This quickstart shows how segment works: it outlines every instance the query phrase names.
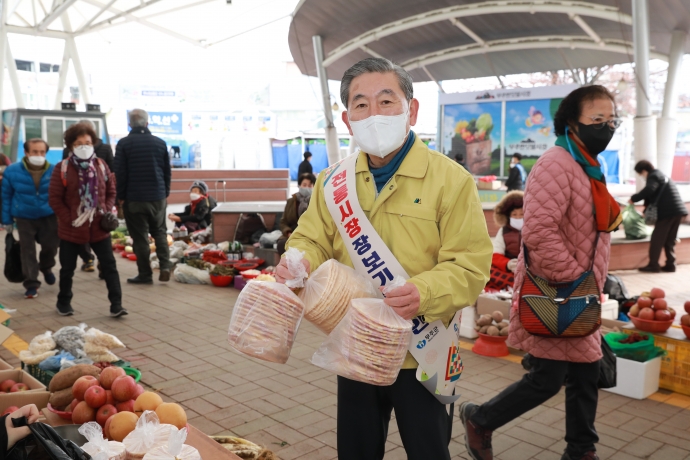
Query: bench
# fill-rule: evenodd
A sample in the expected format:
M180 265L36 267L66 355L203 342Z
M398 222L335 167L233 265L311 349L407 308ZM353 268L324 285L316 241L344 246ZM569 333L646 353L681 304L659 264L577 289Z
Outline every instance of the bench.
M172 169L171 191L168 200L168 204L184 204L189 203L189 191L194 181L201 180L205 182L209 189L209 194L215 198L217 202L278 201L285 202L289 195L290 186L289 169L255 170L208 170L186 169Z

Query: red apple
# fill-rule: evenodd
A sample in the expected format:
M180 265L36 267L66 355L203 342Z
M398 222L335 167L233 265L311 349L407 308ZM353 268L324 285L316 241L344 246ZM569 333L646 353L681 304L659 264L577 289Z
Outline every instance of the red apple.
M83 401L86 390L91 387L99 384L98 380L92 376L82 376L73 384L72 389L73 396L80 401Z
M687 327L690 327L690 314L686 314L681 317L680 322L683 325Z
M110 390L105 390L106 394L106 405L108 404L114 406L115 406L116 402L113 396L112 395L112 391Z
M17 392L28 391L29 389L28 385L24 383L16 383L11 387L10 392L11 393Z
M107 396L106 391L101 387L97 385L93 385L87 389L84 395L84 400L91 408L97 409L105 405L107 400Z
M6 393L10 391L12 387L13 386L14 386L16 382L10 379L1 382L0 385L0 390Z
M642 308L639 313L638 317L641 319L646 320L654 320L655 316L655 311L651 308Z
M68 407L70 412L72 412L77 405L80 401L79 400L75 398L72 402Z
M114 406L110 405L103 405L97 412L96 416L96 420L103 428L106 422L110 417L118 412Z
M650 296L652 299L663 298L665 297L665 293L662 289L658 288L652 288L650 292Z
M116 406L118 412L134 412L134 406L135 400L132 400L134 399L126 401L117 403Z
M112 393L115 400L120 402L127 401L133 398L136 391L136 383L134 379L130 376L125 375L117 378L113 381L111 388Z
M651 299L647 297L639 297L637 301L637 305L638 304L640 308L651 308L653 303L652 299Z
M110 424L112 420L112 416L106 420L103 431L104 436L106 439L110 439L110 434L109 432Z
M672 319L670 312L667 310L656 310L655 313L655 320L660 321L668 321Z
M104 368L99 377L100 383L103 388L107 390L111 390L112 384L116 378L127 375L124 369L120 367L114 366Z
M10 406L1 413L0 416L4 416L13 412L19 409L19 407L15 406Z
M686 312L686 313L690 314L690 300L684 303L684 308ZM2 388L0 384L0 389Z
M80 425L92 421L96 421L96 410L92 408L84 401L80 401L75 408L72 413L72 421L76 424Z
M667 302L664 298L655 298L653 302L653 308L656 310L666 310L668 305Z
M139 396L145 392L145 390L141 384L137 384L136 386L136 390L135 394L132 399L136 400L138 397Z
M676 316L676 312L675 309L674 309L670 307L669 306L667 310L670 312L672 320L673 318L674 320Z

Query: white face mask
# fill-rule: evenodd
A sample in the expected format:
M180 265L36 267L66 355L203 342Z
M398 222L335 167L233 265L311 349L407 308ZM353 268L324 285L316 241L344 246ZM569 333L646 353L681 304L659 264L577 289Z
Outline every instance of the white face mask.
M81 145L81 146L74 147L73 152L78 158L82 160L86 160L90 159L93 155L94 150L93 146L89 145Z
M510 226L519 231L522 230L524 222L523 218L516 219L518 218L512 218L511 216L510 221Z
M190 193L190 197L191 201L194 201L202 197L200 196L202 195L195 193Z
M408 134L407 128L408 112L401 113L403 114L393 116L379 115L371 116L363 120L357 121L350 121L350 126L352 130L354 139L356 142L365 153L383 158L401 146Z
M38 155L34 155L36 156L27 156L27 161L31 164L35 166L40 166L38 167L45 165L46 159L44 156Z
M514 168L516 164L514 163L510 163L510 167L509 165L510 168Z

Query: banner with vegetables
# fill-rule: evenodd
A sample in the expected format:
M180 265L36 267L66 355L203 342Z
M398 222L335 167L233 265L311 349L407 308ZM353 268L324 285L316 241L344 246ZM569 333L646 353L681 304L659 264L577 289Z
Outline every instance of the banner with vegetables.
M444 106L444 130L443 151L454 159L457 154L462 154L466 168L474 175L499 174L500 164L500 148L502 117L502 102L488 102L486 103L456 104Z

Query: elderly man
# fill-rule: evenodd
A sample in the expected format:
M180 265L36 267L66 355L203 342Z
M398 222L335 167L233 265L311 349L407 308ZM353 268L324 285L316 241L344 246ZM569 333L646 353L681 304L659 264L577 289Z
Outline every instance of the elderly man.
M170 192L171 178L171 170L167 147L164 141L152 135L148 128L148 113L140 109L134 109L129 114L130 134L119 141L116 147L115 170L117 185L117 198L123 209L128 230L133 240L133 250L137 257L138 276L126 280L130 284L153 284L152 271L150 264L150 249L148 237L149 232L154 239L160 266L159 281L170 281L170 260L167 240L166 217L167 198Z
M56 217L48 202L49 183L54 167L46 161L48 145L44 140L38 138L27 141L24 145L24 157L22 161L10 165L5 171L2 187L2 224L11 225L15 221L18 229L21 251L22 272L25 278L23 285L26 290L25 297L30 299L38 296L38 290L42 283L38 279L39 270L43 274L45 282L51 286L57 280L52 270L59 245ZM36 259L36 241L40 242L41 248L38 263Z
M104 143L101 139L97 139L93 145L94 151L96 157L102 159L107 165L110 170L114 172L114 161L112 148L110 144ZM80 270L87 272L94 272L94 260L95 258L88 243L80 247L79 256L83 262ZM95 132L99 134L93 121L86 119L82 119L78 123L87 125ZM71 152L66 148L64 148L62 156L63 160L68 158ZM99 277L104 278L100 270L100 263L99 265Z
M309 206L287 244L288 248L297 248L305 253L304 264L309 272L332 258L350 266L380 286L390 283L396 274L407 278L406 284L389 292L385 301L401 317L409 320L417 317L429 323L441 319L447 325L458 310L474 303L489 278L492 248L476 187L471 175L459 165L440 153L429 150L410 128L416 124L420 104L413 96L412 79L405 70L385 59L371 58L359 62L345 72L341 84L341 99L346 108L342 118L362 151L320 174ZM450 459L448 447L451 437L453 410L440 402L415 378L417 363L409 352L395 383L385 388L338 377L338 455L341 460L379 460L383 458L391 411L395 409L397 424L409 460ZM284 259L277 269L278 282L291 279Z

